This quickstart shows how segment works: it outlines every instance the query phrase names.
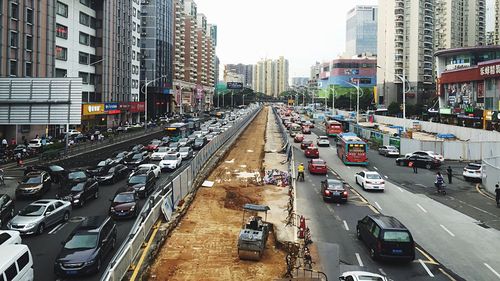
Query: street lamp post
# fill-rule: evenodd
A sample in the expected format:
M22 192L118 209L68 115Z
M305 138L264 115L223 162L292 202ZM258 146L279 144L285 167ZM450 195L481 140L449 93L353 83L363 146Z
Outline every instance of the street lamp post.
M335 86L336 85L332 84L332 114L335 115Z
M354 84L346 81L344 82L356 88L357 90L357 97L356 114L356 124L360 123L359 122L359 94L360 90L359 83L359 78L357 81L357 84Z

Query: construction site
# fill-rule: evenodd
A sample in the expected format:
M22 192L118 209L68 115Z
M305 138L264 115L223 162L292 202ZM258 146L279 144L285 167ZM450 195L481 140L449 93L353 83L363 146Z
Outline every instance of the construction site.
M265 184L266 170L287 171L286 156L277 153L283 142L276 130L276 121L270 107L264 107L207 178L206 182L211 183L211 187L201 187L197 192L196 197L178 226L172 231L160 250L147 276L151 280L272 280L284 277L286 270L286 253L279 246L276 239L293 241L294 227L285 228L286 210L289 199L289 191L282 182L289 179L278 179L279 184ZM238 242L240 232L246 223L243 210L244 204L255 204L267 206L269 210L266 219L271 225L262 256L255 260L239 259Z

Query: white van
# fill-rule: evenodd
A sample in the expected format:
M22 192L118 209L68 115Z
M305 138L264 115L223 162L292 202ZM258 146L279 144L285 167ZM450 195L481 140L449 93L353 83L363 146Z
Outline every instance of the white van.
M18 245L10 245L0 246L0 250L2 253L0 256L0 281L5 281L9 280L16 281L34 281L33 262L31 253L27 245L20 244Z
M22 240L19 231L5 230L0 230L0 247L3 246L8 245L21 244Z

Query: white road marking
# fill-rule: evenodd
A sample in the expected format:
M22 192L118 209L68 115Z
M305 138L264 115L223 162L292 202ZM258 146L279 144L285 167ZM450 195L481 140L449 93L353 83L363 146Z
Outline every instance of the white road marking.
M403 192L403 189L398 186L395 186L400 190L398 191Z
M444 225L440 224L441 228L447 232L450 236L455 237L455 236L451 231L447 229Z
M417 205L424 213L428 213L427 212L421 205L417 203Z
M374 168L374 169L378 171L378 169L375 165Z
M316 187L316 184L314 183L311 184L313 185L311 186Z
M423 259L419 259L419 262L428 274L430 277L434 277L434 275L433 274L422 260Z
M328 210L333 213L334 213L334 209L329 205L327 205Z
M385 276L387 276L387 275L383 269L381 268L378 269L381 274Z
M494 270L491 266L486 263L483 264L491 271L499 278L500 278L500 274Z
M346 167L349 169L351 169L351 167L349 166Z
M344 220L343 222L346 230L349 231L349 228L346 221Z
M388 179L389 179L388 176L384 175L385 178Z
M375 204L379 210L383 210L382 209L378 202L375 202Z
M61 223L63 224L60 224L54 228L49 232L47 233L49 234L53 234L60 230L61 229L67 224L65 223Z
M358 263L362 268L364 265L359 254L360 253L355 253Z
M428 187L422 184L418 183L414 185L419 186L423 187L426 188Z

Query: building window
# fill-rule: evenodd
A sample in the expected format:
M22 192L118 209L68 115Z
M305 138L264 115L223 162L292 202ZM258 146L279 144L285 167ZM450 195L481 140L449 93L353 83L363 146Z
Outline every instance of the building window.
M56 68L55 77L66 77L67 75L67 70L65 69Z
M57 14L59 15L67 18L68 16L68 6L66 4L59 2L57 2Z
M56 36L60 38L67 39L68 37L68 27L65 26L60 24L56 24Z
M79 63L82 64L88 65L89 63L89 54L83 52L79 52Z
M25 65L25 76L28 77L32 77L32 63L30 62L26 62Z
M80 12L79 16L79 20L80 24L87 26L90 26L90 16L82 12Z
M67 48L65 48L60 46L56 46L56 59L61 60L67 61Z
M33 50L33 39L32 35L26 35L25 42L25 46L26 50L31 51Z
M92 36L90 36L90 42L89 42L91 47L96 47L96 37Z
M33 24L33 10L30 8L26 8L26 22L29 24Z
M15 60L10 60L10 68L9 66L10 72L10 76L17 76L17 61Z
M18 35L17 31L10 31L10 47L15 48L19 47L18 46Z
M87 45L88 47L90 39L88 38L91 36L85 33L81 32L79 34L79 43L85 45Z
M79 72L79 77L82 78L82 83L85 84L89 84L89 73L83 72Z
M91 73L89 75L89 84L91 85L95 85L96 75Z
M80 0L80 3L85 6L90 7L90 0Z
M19 15L18 4L16 3L10 3L10 17L13 19L17 20L19 19Z

